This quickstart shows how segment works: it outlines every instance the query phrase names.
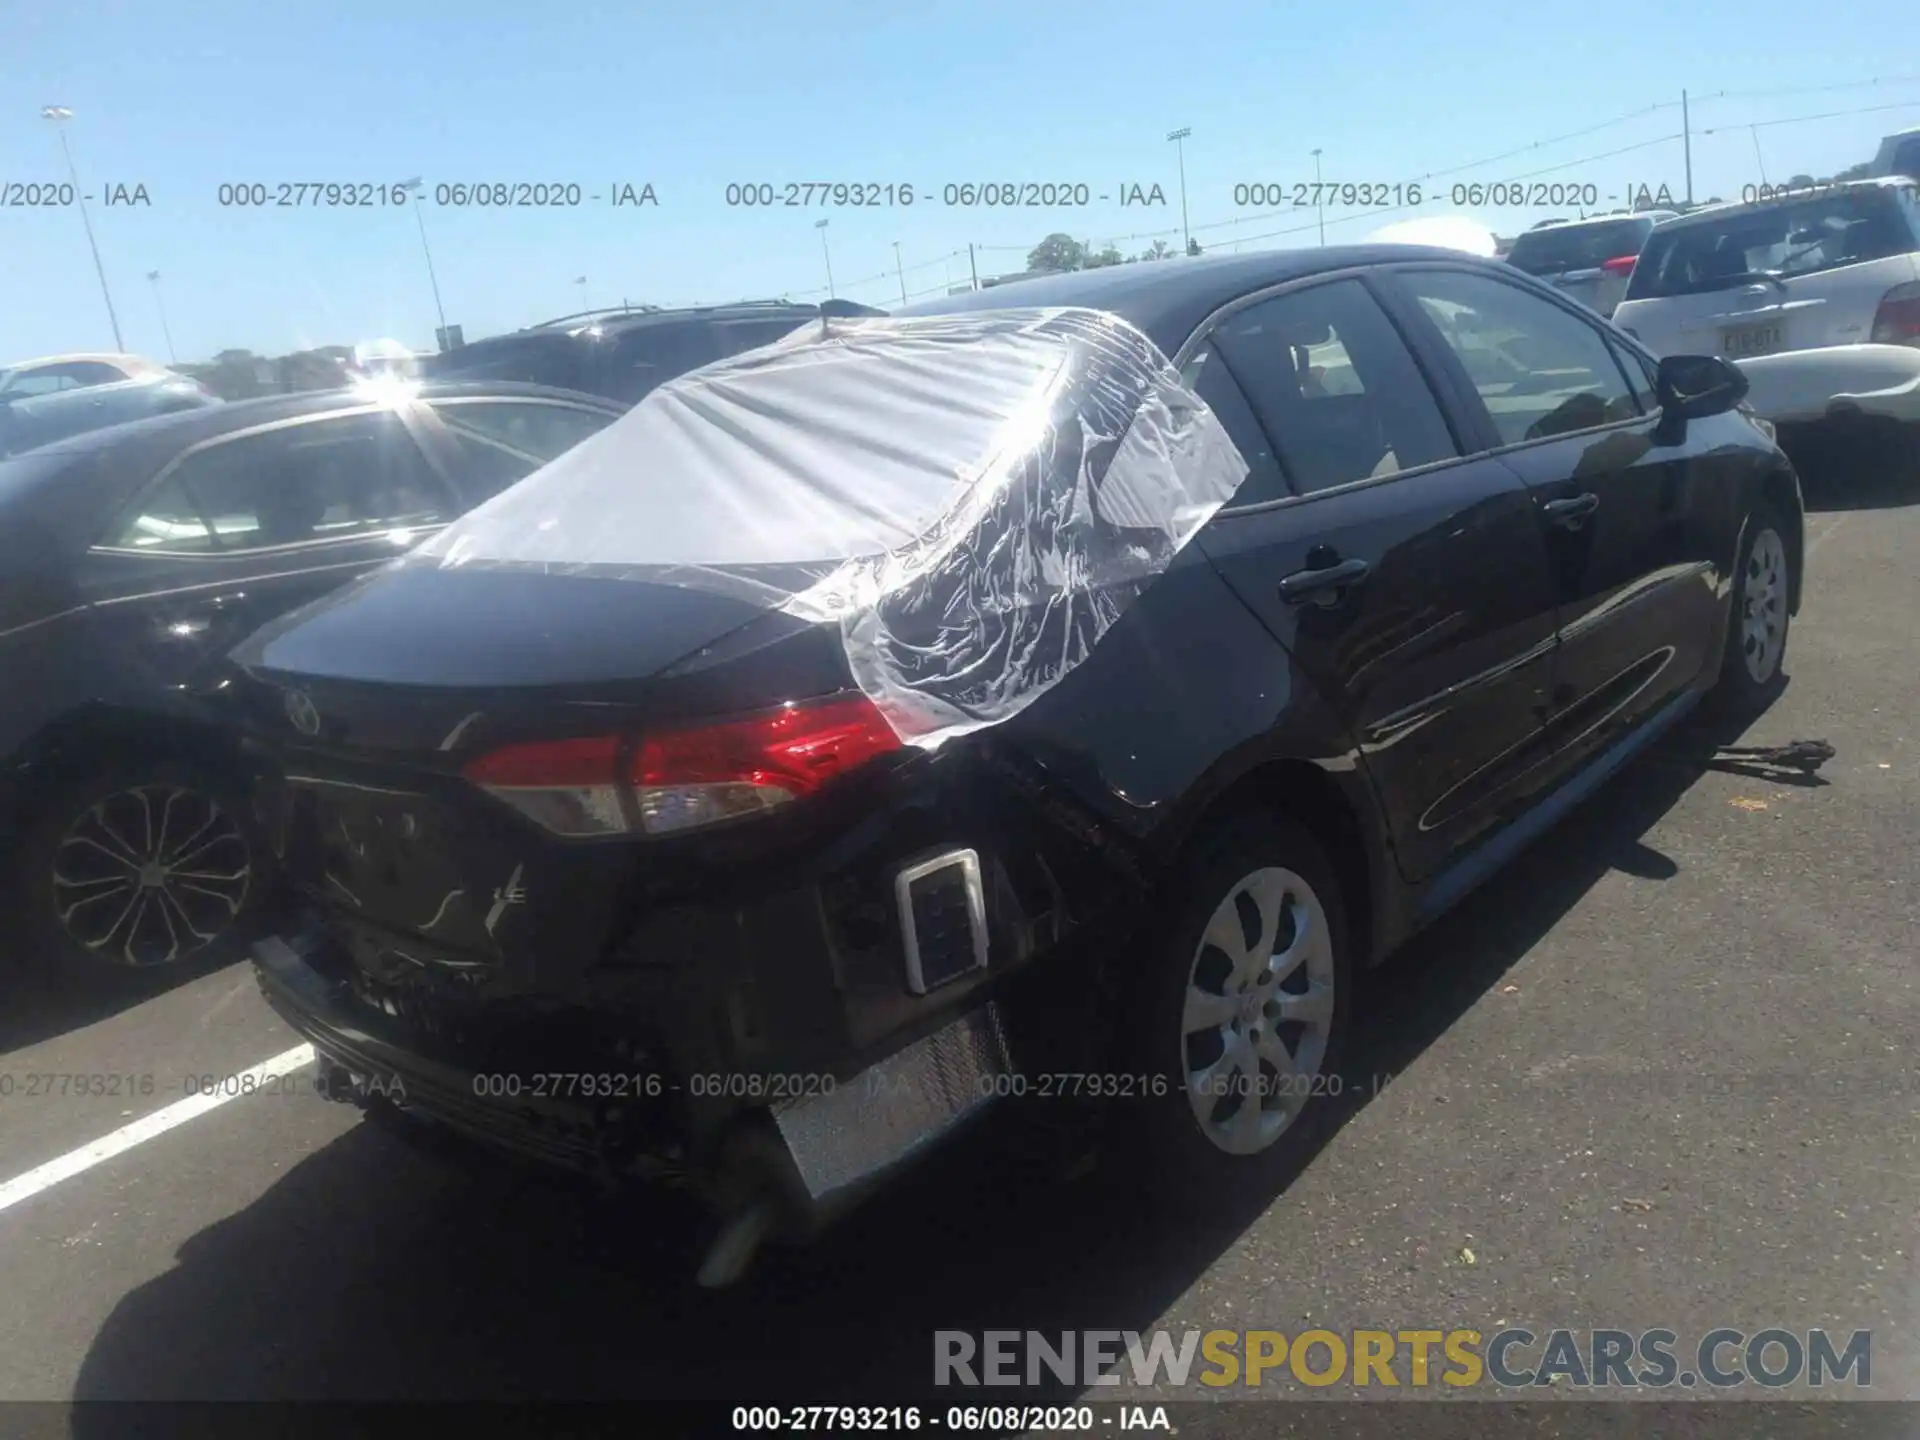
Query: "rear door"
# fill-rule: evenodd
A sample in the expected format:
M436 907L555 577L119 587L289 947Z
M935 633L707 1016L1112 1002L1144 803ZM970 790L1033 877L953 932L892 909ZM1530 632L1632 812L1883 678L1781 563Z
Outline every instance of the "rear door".
M1484 429L1484 444L1532 491L1550 551L1559 619L1550 737L1555 775L1576 768L1689 686L1711 662L1722 601L1716 588L1736 534L1739 472L1713 461L1711 425L1694 424L1679 441L1664 440L1645 371L1599 321L1495 274L1442 266L1408 266L1381 277L1409 329L1438 350L1478 401L1473 424Z
M1738 210L1712 219L1659 227L1649 241L1616 319L1657 354L1717 354L1736 360L1789 351L1869 342L1878 307L1889 291L1920 279L1915 253L1920 244L1893 187L1866 185L1810 193L1806 198Z
M1241 440L1254 474L1197 541L1228 582L1348 722L1390 820L1399 863L1410 878L1427 878L1528 794L1526 775L1539 752L1555 642L1554 590L1545 544L1526 484L1496 459L1470 458L1401 337L1360 277L1291 286L1220 318L1183 366L1192 383Z
M180 686L192 691L210 680L228 650L261 625L391 558L453 518L461 507L416 442L404 412L385 407L278 423L205 442L172 459L106 527L80 568L93 642L108 648L139 699L151 691Z

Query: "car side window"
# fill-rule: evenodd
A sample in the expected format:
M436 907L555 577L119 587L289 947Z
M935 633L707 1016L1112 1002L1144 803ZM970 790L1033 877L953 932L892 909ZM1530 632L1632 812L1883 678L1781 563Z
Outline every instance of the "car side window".
M703 322L643 325L616 339L607 364L607 393L633 404L659 385L719 358L711 325Z
M1502 281L1459 271L1401 271L1395 279L1415 296L1459 361L1487 409L1503 446L1572 433L1634 417L1642 413L1601 329L1545 299Z
M106 363L90 361L75 361L60 368L76 385L87 386L117 382L127 378L120 370Z
M118 530L104 542L109 547L194 554L213 552L218 548L208 525L177 478L171 477L144 493L122 518Z
M724 358L772 344L787 337L809 322L803 317L790 317L773 320L725 321L714 326L718 355Z
M1342 280L1275 297L1231 314L1210 337L1246 391L1283 468L1302 494L1457 457L1459 452L1437 402L1391 322L1359 280Z
M1244 393L1210 344L1200 346L1183 367L1182 382L1206 404L1221 424L1249 467L1249 473L1229 503L1236 506L1252 505L1288 496L1292 491Z
M197 516L201 533L211 527L213 547L225 552L352 538L437 525L451 518L457 509L395 412L380 411L292 425L216 444L188 456L162 485L136 501L115 545L191 553L209 548L183 517Z
M461 455L456 478L471 504L491 497L606 427L615 417L602 412L575 406L533 401L442 401L431 406Z

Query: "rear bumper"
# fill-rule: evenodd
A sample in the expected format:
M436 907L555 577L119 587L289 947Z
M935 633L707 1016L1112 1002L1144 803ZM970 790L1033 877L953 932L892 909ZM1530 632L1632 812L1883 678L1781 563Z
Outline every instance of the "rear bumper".
M275 938L254 945L255 973L269 1006L316 1049L327 1098L402 1112L543 1165L609 1181L661 1181L685 1187L716 1211L731 1212L770 1197L789 1231L808 1232L842 1212L882 1181L957 1132L987 1109L1012 1070L998 1006L986 999L878 1060L848 1062L850 1079L723 1074L693 1077L636 1063L624 1070L490 1072L430 1056L379 1031L347 985L313 963L320 941ZM712 1100L714 1088L735 1090L733 1105L687 1104L689 1098Z
M1758 357L1737 362L1750 381L1748 402L1759 415L1777 424L1802 424L1862 417L1920 424L1920 347L1863 344L1837 346Z

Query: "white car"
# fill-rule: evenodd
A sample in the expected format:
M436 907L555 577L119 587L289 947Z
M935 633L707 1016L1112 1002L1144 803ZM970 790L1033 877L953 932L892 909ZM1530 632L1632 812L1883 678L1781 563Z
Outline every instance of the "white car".
M1645 245L1613 322L1658 355L1719 354L1737 362L1751 381L1747 404L1776 425L1865 416L1920 425L1920 193L1913 178L1899 176L1819 186L1757 203L1712 207L1658 225Z
M49 394L72 389L135 380L157 379L171 374L168 368L138 355L112 352L83 352L25 360L0 368L0 405L28 396Z
M1505 258L1509 264L1547 282L1604 317L1611 317L1623 296L1641 250L1659 222L1675 213L1671 211L1649 211L1636 214L1603 216L1590 219L1553 221L1538 225L1517 237Z

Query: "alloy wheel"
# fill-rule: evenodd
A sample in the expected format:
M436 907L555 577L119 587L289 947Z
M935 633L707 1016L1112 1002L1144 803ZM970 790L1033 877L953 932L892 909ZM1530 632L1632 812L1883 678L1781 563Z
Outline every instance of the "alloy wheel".
M1787 562L1785 546L1776 529L1763 528L1755 535L1741 578L1741 651L1748 675L1755 684L1769 684L1779 664L1785 641L1787 585Z
M1335 975L1332 936L1323 904L1301 875L1272 866L1245 875L1218 904L1196 948L1189 974L1180 1027L1187 1092L1196 1123L1212 1144L1231 1155L1254 1155L1270 1147L1294 1121L1316 1091L1332 1031L1335 1007Z
M70 825L55 851L51 875L57 917L70 939L119 967L144 968L181 961L219 939L240 916L253 881L251 848L239 824L219 803L201 792L172 784L149 784L117 792L88 807Z

